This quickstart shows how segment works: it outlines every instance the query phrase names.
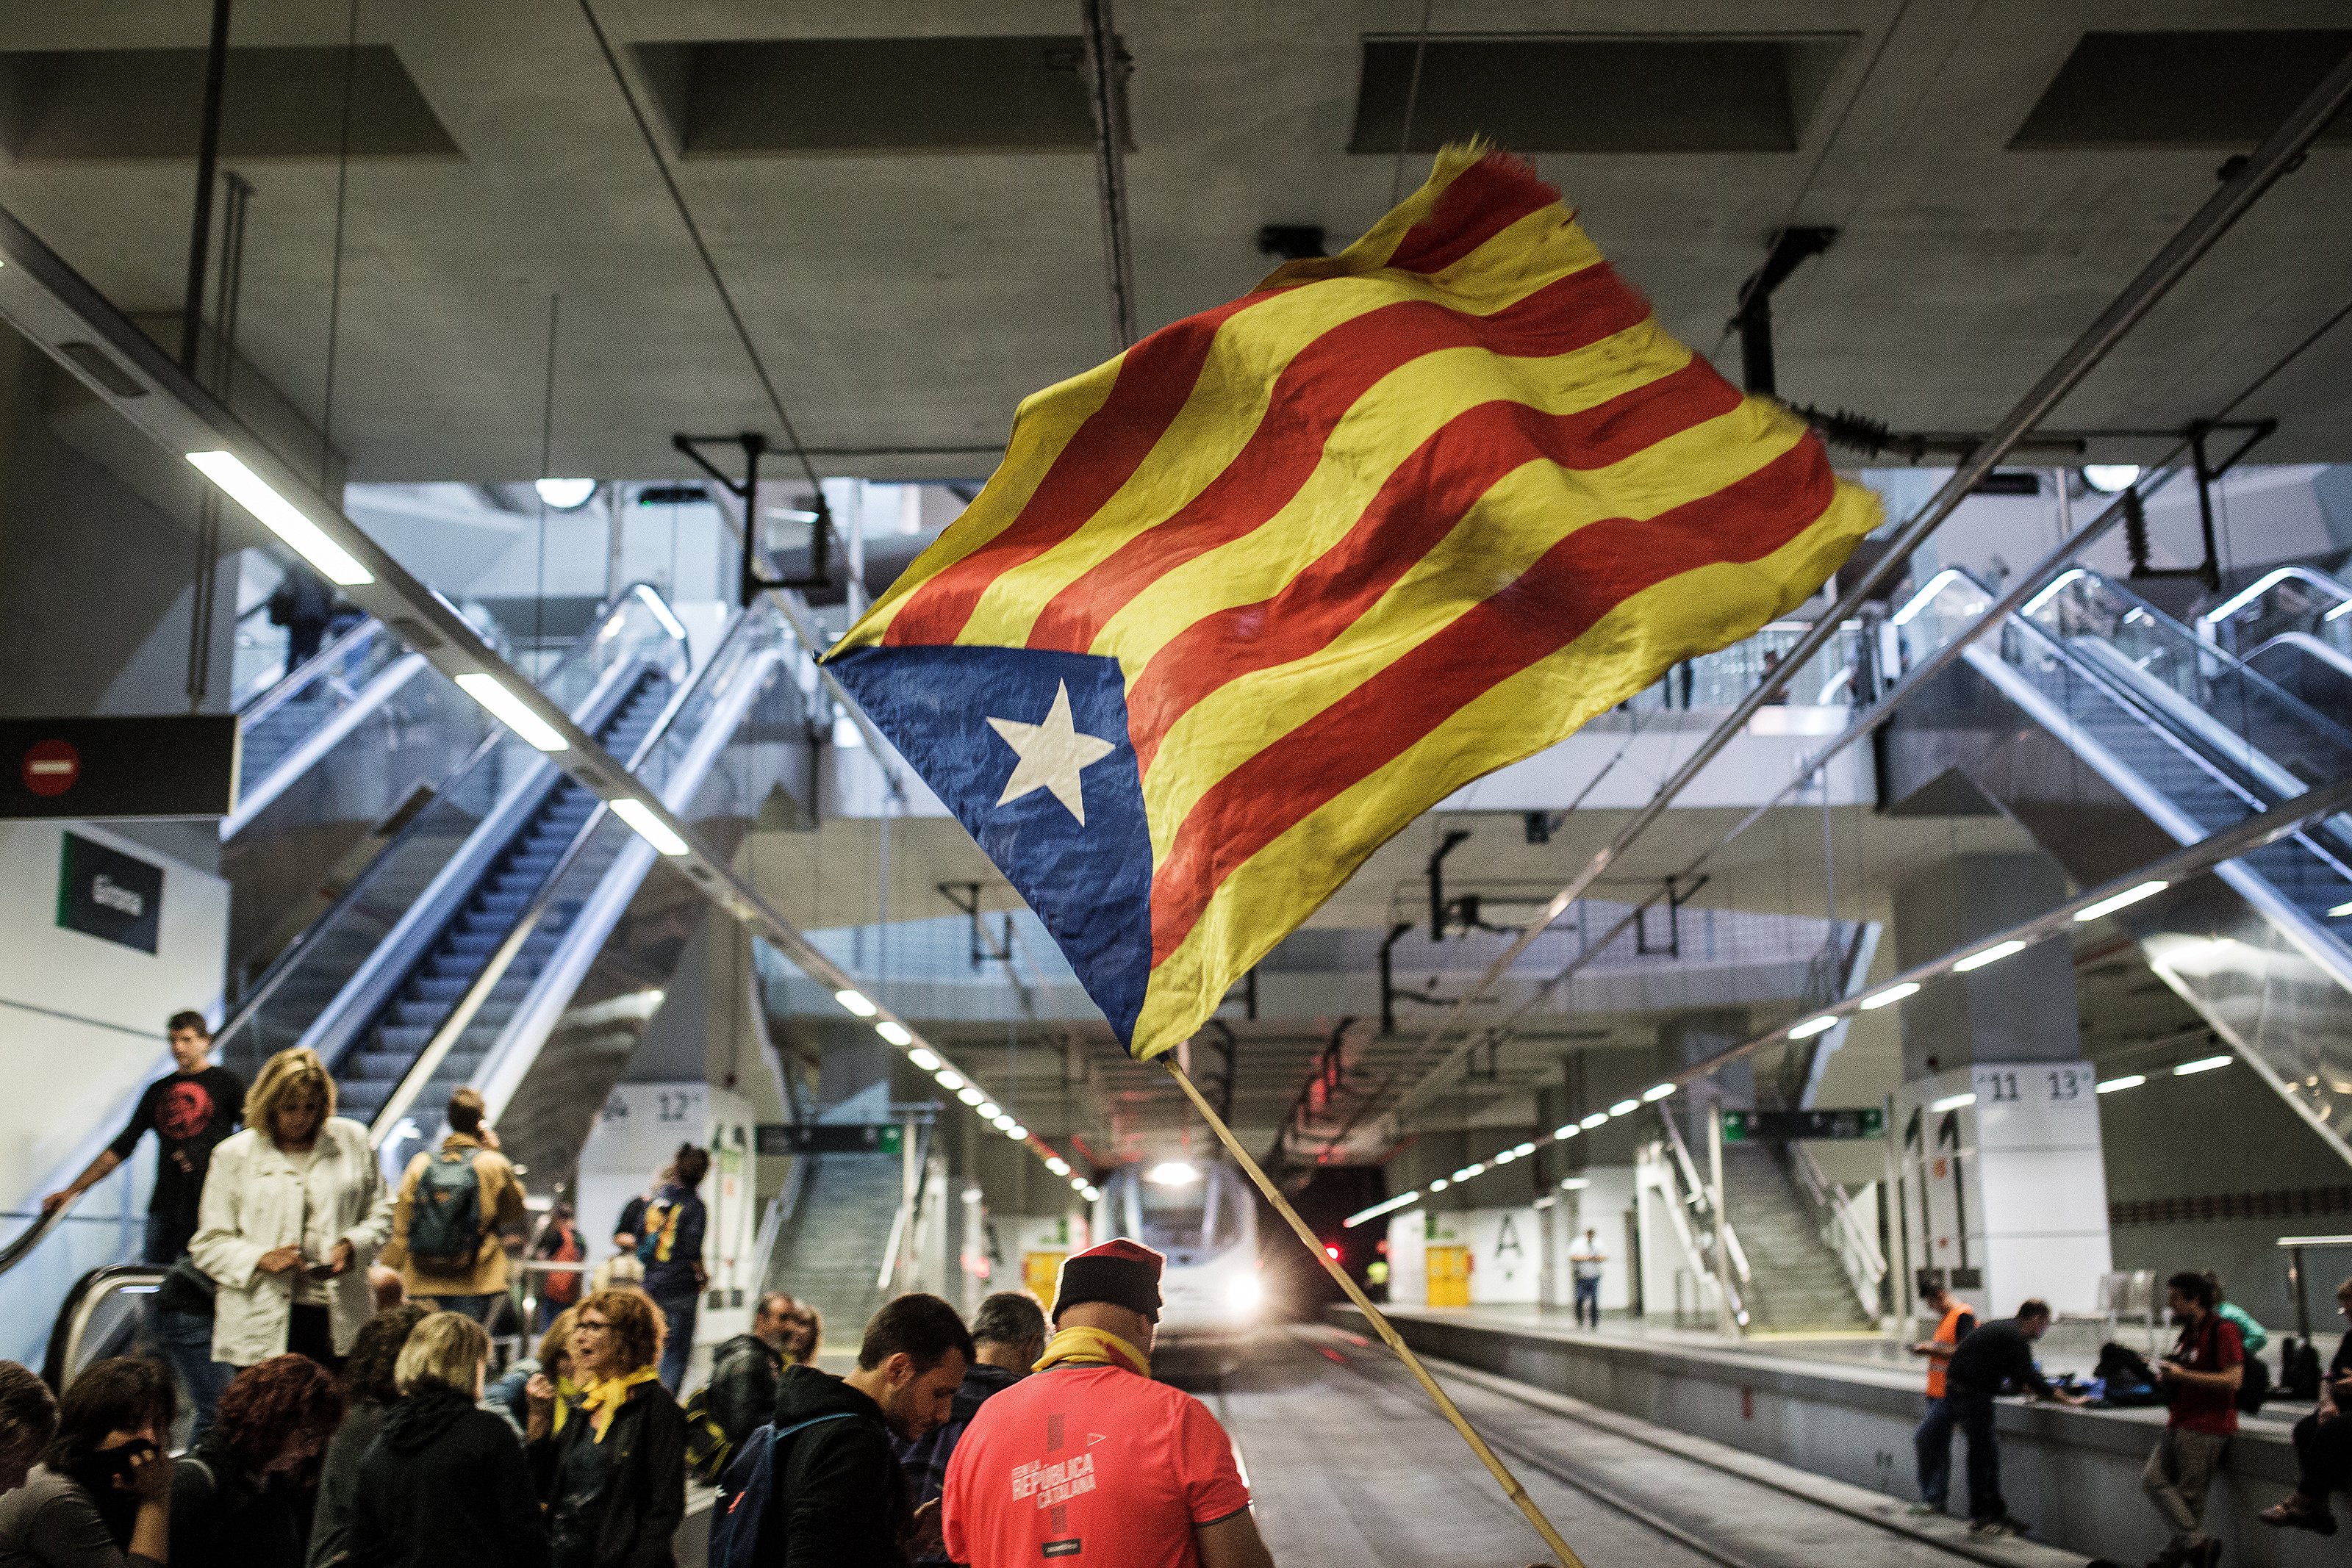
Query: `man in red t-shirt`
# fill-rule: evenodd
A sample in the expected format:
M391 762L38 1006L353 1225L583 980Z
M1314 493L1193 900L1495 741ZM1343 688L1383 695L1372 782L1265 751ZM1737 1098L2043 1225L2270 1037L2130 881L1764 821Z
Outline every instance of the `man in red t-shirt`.
M982 1406L950 1460L943 1499L944 1544L950 1560L977 1568L1033 1568L1042 1560L1068 1559L1077 1568L1273 1568L1249 1511L1250 1497L1224 1431L1198 1399L1149 1378L1149 1360L1160 1305L1161 1254L1127 1239L1116 1239L1066 1259L1056 1291L1053 1337L1034 1375L996 1394Z
M2238 1328L2217 1312L2214 1285L2204 1274L2183 1270L2168 1279L2168 1305L2181 1333L2171 1354L2158 1363L2170 1411L2168 1423L2144 1471L2141 1483L2174 1532L2170 1544L2156 1561L2163 1568L2212 1568L2221 1555L2221 1542L2203 1530L2201 1521L2206 1497L2228 1438L2237 1432L2236 1396L2243 1376L2242 1342Z

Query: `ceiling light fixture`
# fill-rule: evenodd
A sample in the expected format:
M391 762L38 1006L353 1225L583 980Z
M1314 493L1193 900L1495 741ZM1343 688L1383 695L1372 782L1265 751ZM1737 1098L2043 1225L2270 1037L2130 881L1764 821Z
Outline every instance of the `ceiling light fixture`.
M1429 1185L1429 1191L1435 1193L1445 1191L1451 1184L1448 1178L1441 1178L1433 1179Z
M1609 1110L1610 1117L1622 1116L1638 1109L1640 1103L1638 1100L1629 1098L1613 1103Z
M1570 1123L1554 1130L1553 1136L1556 1140L1563 1140L1579 1135L1581 1129L1578 1124Z
M1030 1134L1024 1125L1015 1123L1004 1128L1007 1136L1016 1142L1025 1142Z
M960 1090L965 1086L966 1081L961 1074L950 1068L942 1068L934 1074L935 1081L940 1086L951 1092Z
M1643 1101L1653 1103L1665 1099L1676 1092L1677 1085L1670 1082L1658 1083L1645 1091L1642 1096Z
M1057 1176L1068 1176L1071 1168L1066 1161L1057 1155L1047 1158L1046 1165L1049 1171Z
M933 1071L941 1065L941 1059L926 1048L918 1047L908 1051L908 1060L917 1068L925 1071Z
M597 481L592 478L562 477L543 477L534 481L533 487L538 498L550 508L561 511L571 511L585 505L596 494Z
M1989 966L2024 950L2028 943L2012 939L1999 943L1955 962L1951 967L1955 973L1968 973Z
M1956 1110L1975 1104L1977 1097L1974 1092L1969 1092L1945 1097L1929 1103L1928 1110L1933 1113L1940 1113Z
M2129 487L2137 482L2142 471L2138 465L2084 465L2081 471L2084 482L2090 488L2103 494L2116 494Z
M903 1048L911 1046L914 1038L911 1032L896 1020L885 1019L875 1026L877 1034L891 1044Z
M493 675L486 672L472 672L457 676L456 685L524 741L544 753L568 750L568 740Z
M2077 923L2086 923L2144 900L2168 889L2171 883L2164 880L2150 880L2087 906L2074 914L2074 918Z
M1002 1113L1001 1108L992 1101L983 1100L974 1108L981 1118L992 1124L996 1123Z
M2171 1070L2173 1076L2192 1075L2225 1067L2231 1064L2234 1058L2226 1054L2195 1060L2179 1064Z
M1860 1010L1875 1010L1900 1001L1918 993L1923 988L1917 982L1905 982L1898 985L1889 987L1864 999L1859 1005Z
M1801 1040L1819 1035L1835 1027L1839 1020L1835 1016L1821 1015L1790 1027L1787 1031L1787 1037L1793 1040Z
M284 497L233 454L223 450L189 453L186 459L328 580L340 587L369 585L375 580L372 573L320 527Z
M623 797L610 801L612 811L624 821L661 855L674 857L688 853L688 843L663 821L648 803L632 797Z
M868 1019L875 1017L878 1010L875 1004L856 989L844 989L835 992L835 1000L845 1009L858 1018Z
M2098 1094L2105 1094L2139 1086L2147 1082L2146 1075L2134 1073L2098 1082L2095 1091Z
M1609 1117L1605 1112L1597 1112L1581 1118L1580 1124L1585 1131L1594 1129L1605 1124Z
M960 1101L967 1106L977 1108L985 1101L985 1095L979 1088L968 1082L963 1087L956 1092Z

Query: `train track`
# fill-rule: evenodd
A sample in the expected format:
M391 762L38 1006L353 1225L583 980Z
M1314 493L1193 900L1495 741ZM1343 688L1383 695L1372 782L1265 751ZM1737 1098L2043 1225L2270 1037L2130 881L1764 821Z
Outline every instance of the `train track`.
M1965 1541L1945 1540L1905 1526L1883 1516L1762 1477L1643 1433L1633 1422L1566 1410L1475 1370L1440 1363L1449 1376L1556 1421L1562 1421L1635 1445L1759 1490L1769 1491L1870 1526L1909 1543L1989 1568L2019 1568L2021 1558ZM1667 1518L1583 1469L1507 1431L1499 1433L1489 1424L1479 1428L1490 1447L1514 1463L1551 1479L1722 1568L1759 1568L1755 1563ZM1303 1333L1321 1350L1334 1338L1371 1353L1364 1357L1326 1354L1393 1406L1427 1411L1425 1397L1396 1378L1382 1376L1369 1364L1376 1359L1396 1371L1384 1354L1357 1336L1325 1329Z

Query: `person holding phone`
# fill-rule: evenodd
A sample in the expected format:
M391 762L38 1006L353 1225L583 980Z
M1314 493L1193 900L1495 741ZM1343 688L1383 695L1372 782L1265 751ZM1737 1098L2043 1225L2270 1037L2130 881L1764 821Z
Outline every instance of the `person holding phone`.
M168 1559L170 1509L174 1467L164 1447L177 1410L172 1376L159 1361L124 1357L96 1361L73 1380L59 1406L57 1430L25 1485L0 1496L0 1568L165 1568Z
M242 1369L292 1351L337 1370L375 1308L368 1269L391 1235L393 1201L362 1124L335 1116L335 1085L316 1052L298 1047L276 1054L265 1064L246 1101L246 1127L216 1148L205 1181L191 1256L216 1283L214 1359Z

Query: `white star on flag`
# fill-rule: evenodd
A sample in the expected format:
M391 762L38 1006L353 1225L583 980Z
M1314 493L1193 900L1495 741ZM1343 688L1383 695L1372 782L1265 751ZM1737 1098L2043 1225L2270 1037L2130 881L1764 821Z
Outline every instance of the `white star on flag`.
M1014 751L1019 760L996 804L1003 807L1040 789L1048 789L1073 815L1081 827L1086 822L1081 778L1082 769L1115 751L1117 744L1076 730L1066 681L1060 683L1052 706L1043 723L1034 724L991 716L986 721Z

